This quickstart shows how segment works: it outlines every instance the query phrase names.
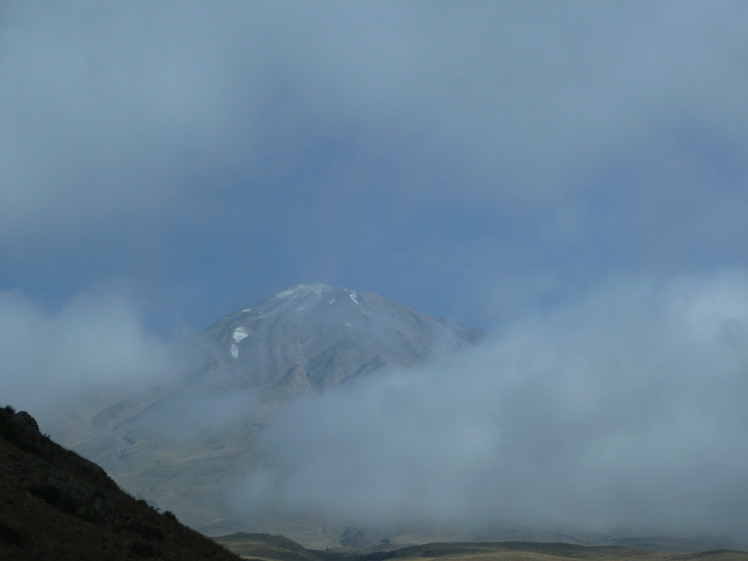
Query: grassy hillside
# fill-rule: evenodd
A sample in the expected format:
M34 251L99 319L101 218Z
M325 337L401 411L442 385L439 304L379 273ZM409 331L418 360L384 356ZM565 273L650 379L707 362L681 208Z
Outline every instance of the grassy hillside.
M243 532L215 538L221 544L243 557L267 561L324 561L318 554L282 536L277 536L261 533L247 533Z

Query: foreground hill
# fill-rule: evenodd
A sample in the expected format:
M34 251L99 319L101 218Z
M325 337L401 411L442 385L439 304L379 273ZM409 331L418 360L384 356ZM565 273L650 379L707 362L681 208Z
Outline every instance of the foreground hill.
M124 493L101 468L56 444L40 432L34 419L25 412L16 413L11 407L0 408L0 558L4 561L86 561L119 560L143 558L189 561L207 560L224 561L237 560L236 556L214 542L179 523L174 515L168 512L162 513Z

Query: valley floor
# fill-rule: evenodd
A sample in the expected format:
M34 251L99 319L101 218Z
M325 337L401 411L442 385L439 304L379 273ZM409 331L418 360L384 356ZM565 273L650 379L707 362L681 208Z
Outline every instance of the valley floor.
M505 561L569 561L573 560L604 561L748 561L748 552L718 550L693 553L667 553L612 546L585 546L561 543L517 542L434 543L382 552L369 552L353 550L328 550L324 551L307 549L283 537L264 534L241 533L215 538L219 543L246 559L269 561Z

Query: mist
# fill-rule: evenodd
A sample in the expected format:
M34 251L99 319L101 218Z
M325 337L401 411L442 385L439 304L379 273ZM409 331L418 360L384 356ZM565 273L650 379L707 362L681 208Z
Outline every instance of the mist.
M664 280L640 278L612 283L574 301L514 324L472 349L424 368L371 375L358 383L294 401L268 428L260 445L261 465L244 479L234 501L250 525L270 515L320 517L333 523L384 529L400 526L437 525L476 531L502 526L653 535L712 535L747 540L748 488L745 484L748 370L748 276L744 270Z
M501 328L478 345L417 368L381 371L316 395L294 399L267 425L253 454L253 463L231 490L233 504L251 530L272 517L313 517L335 525L358 526L385 532L398 528L447 528L478 534L505 527L628 535L713 536L747 544L748 488L745 484L748 374L748 271L732 270L708 275L661 278L641 277L620 280ZM173 343L149 332L134 302L116 293L83 294L59 309L48 310L15 291L0 293L0 368L4 402L29 411L44 423L95 391L140 392L186 372ZM185 389L170 399L162 416L144 415L140 427L180 446L230 434L258 402L252 389L218 394L211 385Z
M71 411L84 399L98 392L116 392L123 395L167 382L185 368L185 354L176 341L157 335L148 328L137 303L116 291L91 291L80 295L56 309L33 301L21 291L0 291L0 382L2 402L27 410L47 429L59 414Z

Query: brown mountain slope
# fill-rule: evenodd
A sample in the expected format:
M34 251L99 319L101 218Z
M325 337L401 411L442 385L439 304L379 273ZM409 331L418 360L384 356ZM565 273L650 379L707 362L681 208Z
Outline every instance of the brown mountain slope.
M161 513L121 491L101 468L56 444L40 433L35 420L25 412L16 413L11 407L0 408L0 556L1 560L66 561L152 559L191 561L203 560L230 561L238 558L211 540L184 526L169 512Z

